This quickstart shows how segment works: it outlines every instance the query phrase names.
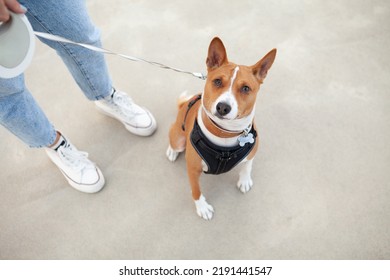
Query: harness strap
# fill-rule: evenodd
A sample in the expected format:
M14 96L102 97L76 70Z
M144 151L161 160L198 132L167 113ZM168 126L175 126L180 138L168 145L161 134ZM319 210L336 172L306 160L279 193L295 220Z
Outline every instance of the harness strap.
M201 95L200 93L199 95L195 96L188 104L187 109L182 125L182 130L185 131L185 125L188 114L190 110L196 102L200 100L202 96Z

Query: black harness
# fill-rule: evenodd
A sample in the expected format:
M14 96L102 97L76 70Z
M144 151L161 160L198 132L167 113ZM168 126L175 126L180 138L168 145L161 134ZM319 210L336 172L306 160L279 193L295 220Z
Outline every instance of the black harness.
M252 143L247 143L243 146L237 145L233 147L223 147L216 145L207 139L201 130L197 121L197 119L195 119L194 127L191 133L190 139L193 146L198 153L207 165L209 169L204 173L211 174L215 174L215 175L227 172L229 171L243 160L251 151L255 145L256 141ZM256 140L257 132L252 126L250 133L252 133L255 140Z
M195 119L194 126L190 136L190 140L192 145L195 149L199 155L207 165L209 169L204 173L217 175L218 174L224 173L229 171L238 164L251 152L255 145L256 141L257 133L253 126L252 127L248 134L252 134L254 142L250 143L245 143L242 147L238 144L233 147L224 147L216 145L209 140L200 129L197 119ZM201 97L196 97L190 103L187 110L186 117L191 108ZM181 129L185 130L184 124Z

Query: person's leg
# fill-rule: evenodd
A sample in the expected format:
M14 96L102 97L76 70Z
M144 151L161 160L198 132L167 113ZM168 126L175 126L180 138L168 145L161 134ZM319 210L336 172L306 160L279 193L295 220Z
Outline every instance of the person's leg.
M25 87L24 76L22 75L11 79L4 79L0 78L0 122L1 124L25 143L31 147L45 147L53 144L56 138L56 131L53 126L49 121L44 113L35 101L29 90Z
M156 121L151 113L146 109L137 105L133 101L126 93L114 90L112 84L108 71L104 56L102 53L95 52L75 45L40 39L45 43L56 50L63 60L74 78L88 99L93 100L97 100L96 105L102 112L122 122L129 131L137 135L146 136L153 134L157 127ZM99 47L101 46L99 30L95 27L91 21L86 8L84 0L70 0L66 1L44 0L22 0L20 1L28 10L26 14L33 27L34 30L54 34L76 42L85 43Z
M87 159L86 153L80 152L63 136L57 132L44 113L35 101L29 90L25 87L24 76L22 75L11 79L4 79L0 78L0 124L10 131L25 143L31 147L39 148L46 147L46 152L52 160L59 168L70 184L75 188L81 191L91 193L99 191L104 185L104 178L97 166Z
M69 0L65 1L49 0L21 0L20 3L27 8L27 16L34 30L36 31L54 34L76 42L80 42L96 46L101 48L100 35L100 31L93 25L87 11L84 0ZM103 54L86 49L75 45L51 41L44 39L39 39L54 49L55 49L66 65L75 80L83 92L89 100L98 100L108 96L112 93L112 83Z

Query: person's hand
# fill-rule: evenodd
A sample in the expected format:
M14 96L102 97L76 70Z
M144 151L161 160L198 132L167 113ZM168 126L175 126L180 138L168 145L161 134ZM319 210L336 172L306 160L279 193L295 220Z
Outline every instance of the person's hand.
M9 20L10 16L9 10L15 13L25 13L25 11L18 2L17 0L0 0L0 22L5 22Z

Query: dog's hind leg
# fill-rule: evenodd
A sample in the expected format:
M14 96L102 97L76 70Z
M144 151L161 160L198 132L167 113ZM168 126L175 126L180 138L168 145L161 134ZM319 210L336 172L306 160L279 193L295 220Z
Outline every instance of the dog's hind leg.
M172 162L176 160L180 153L184 151L185 149L186 141L186 137L180 126L176 123L175 123L171 126L169 134L169 141L170 143L166 152L166 155L168 159Z

